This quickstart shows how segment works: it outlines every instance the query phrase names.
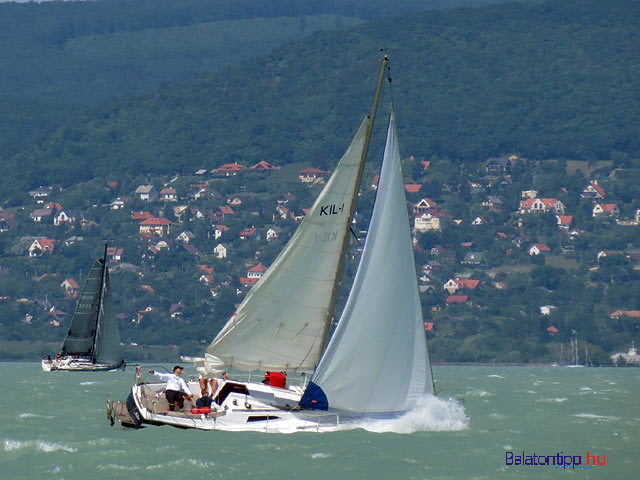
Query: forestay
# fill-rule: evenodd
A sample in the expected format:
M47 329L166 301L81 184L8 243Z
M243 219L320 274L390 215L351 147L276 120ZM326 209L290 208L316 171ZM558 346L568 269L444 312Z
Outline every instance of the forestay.
M207 349L205 356L206 371L234 368L249 370L279 370L312 372L319 359L331 316L332 292L336 284L346 236L349 230L351 208L356 196L369 118L365 118L349 147L314 204L287 244L262 278L249 292L235 313Z
M377 194L369 230L360 262L348 300L335 332L300 403L303 407L338 410L359 413L389 413L405 411L411 408L418 399L433 391L423 320L420 302L398 146L395 130L395 120L392 113Z

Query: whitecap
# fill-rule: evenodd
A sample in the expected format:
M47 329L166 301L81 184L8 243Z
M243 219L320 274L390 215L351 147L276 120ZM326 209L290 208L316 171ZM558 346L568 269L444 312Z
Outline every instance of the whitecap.
M4 451L13 451L28 448L34 448L43 452L48 453L59 451L63 451L72 453L77 452L77 448L68 445L63 443L55 443L42 440L32 441L25 441L6 439L4 441Z
M80 382L79 385L84 386L91 385L95 385L99 383L100 382L94 381L83 381L85 382Z
M467 392L466 393L467 396L478 397L483 397L492 396L492 394L488 392L481 390L471 390Z
M465 414L464 409L455 399L445 399L437 397L425 397L416 408L396 419L364 421L342 426L343 429L359 428L376 433L399 433L406 434L421 431L450 431L463 430L469 428L469 419Z
M25 412L18 415L19 418L34 418L51 419L55 418L54 416L50 416L32 413Z
M503 445L503 448L506 450L511 450L514 448L511 445L507 444L508 445Z
M552 402L559 403L564 402L568 400L568 398L564 397L559 397L555 398L545 398L534 400L537 402Z
M487 378L497 378L504 379L505 377L500 375L494 374L490 374L492 375L487 375Z
M310 455L312 459L321 459L330 458L331 456L330 454L324 453L314 453Z
M573 416L580 418L584 418L593 419L599 421L612 421L619 420L619 418L614 416L609 416L599 415L587 413L579 413L581 414L576 414Z

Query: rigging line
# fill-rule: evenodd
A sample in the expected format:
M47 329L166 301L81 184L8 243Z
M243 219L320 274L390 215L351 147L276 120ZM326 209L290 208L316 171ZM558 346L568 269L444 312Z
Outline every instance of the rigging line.
M392 82L392 78L390 74L390 68L391 68L388 63L387 66L385 74L386 72L386 78L388 82L390 95L391 107L392 111L394 111L394 104L393 93Z

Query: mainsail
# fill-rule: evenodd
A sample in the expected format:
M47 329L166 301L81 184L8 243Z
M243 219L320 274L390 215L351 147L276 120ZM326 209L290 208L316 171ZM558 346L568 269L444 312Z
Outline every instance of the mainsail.
M205 370L216 370L234 368L246 370L279 370L312 372L321 356L332 314L332 297L344 252L345 239L349 232L351 214L357 191L370 120L365 118L351 143L319 196L290 240L262 278L248 293L236 312L205 351Z
M92 356L98 319L103 278L104 263L104 259L96 259L90 271L79 298L72 320L71 325L62 347L61 354L64 355Z
M395 128L395 119L392 113L390 122L377 194L368 234L352 288L339 323L299 405L309 408L341 410L360 413L389 413L409 410L426 393L434 393L417 282L399 151Z

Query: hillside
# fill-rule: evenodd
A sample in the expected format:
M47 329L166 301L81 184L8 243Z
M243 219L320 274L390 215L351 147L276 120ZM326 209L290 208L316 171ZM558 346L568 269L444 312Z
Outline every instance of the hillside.
M636 1L618 0L612 3L592 2L561 2L427 12L377 21L338 32L322 32L216 76L203 75L192 81L162 87L157 93L141 100L122 100L118 105L72 120L37 144L27 147L3 163L1 174L4 191L36 187L41 177L66 184L115 171L148 172L188 171L241 159L251 162L264 159L285 162L308 160L321 167L326 154L336 154L348 135L373 80L379 45L390 49L396 88L395 104L403 119L400 127L409 149L417 155L445 157L460 162L474 162L513 150L531 158L562 158L593 161L611 159L623 166L638 158L640 114L638 11ZM28 175L14 175L18 164Z
M49 132L66 119L76 118L93 106L154 91L164 83L192 78L195 74L222 72L228 67L266 54L275 47L304 37L317 30L335 30L376 18L424 9L490 3L484 0L400 0L393 2L350 0L335 2L318 2L314 0L281 0L265 2L254 0L101 0L85 2L0 2L0 69L3 73L0 85L0 132L0 159L30 142L36 135Z
M572 335L586 343L598 364L640 334L640 216L638 130L638 3L620 0L606 5L580 1L435 11L379 20L334 32L319 32L219 74L203 74L194 79L165 85L150 95L97 107L0 163L0 337L10 341L61 341L75 302L63 283L70 279L81 285L88 267L107 241L123 256L109 258L123 342L150 345L178 345L183 353L196 355L224 323L246 291L250 268L269 265L317 195L320 184L306 185L298 176L309 165L331 171L369 105L382 44L391 56L392 91L386 89L359 201L356 231L362 238L375 193L370 187L379 164L381 138L392 92L398 121L424 314L436 362L554 362ZM172 230L148 231L143 223L149 216L162 219ZM345 270L345 286L354 273L358 250L355 242ZM167 197L144 200L137 190L145 184ZM257 171L248 168L264 161L280 168Z

